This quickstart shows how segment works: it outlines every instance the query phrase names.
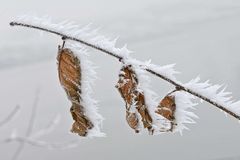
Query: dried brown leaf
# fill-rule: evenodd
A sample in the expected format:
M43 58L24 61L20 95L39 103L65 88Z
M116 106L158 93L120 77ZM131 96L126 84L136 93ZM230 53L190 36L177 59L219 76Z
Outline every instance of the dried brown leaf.
M70 130L74 133L76 133L80 135L81 136L86 136L88 130L93 128L93 125L91 121L84 114L83 110L84 110L82 106L78 104L74 104L74 102L70 110L73 118L75 122L74 122L72 126L72 130Z
M133 128L138 134L139 130L137 129L139 126L139 120L137 114L139 113L141 120L145 129L146 127L152 135L153 132L152 127L152 119L148 111L145 101L144 93L140 92L138 89L138 81L136 73L133 70L131 66L124 66L121 70L121 72L119 76L119 80L116 86L118 89L120 93L126 104L126 110L127 116L126 114L127 121L130 127ZM133 106L136 108L138 113L134 112L131 107Z
M171 126L169 130L171 131L173 130L175 125L176 125L175 122L175 114L174 116L176 109L175 98L176 97L172 95L168 95L163 98L158 106L156 111L155 112L160 115L164 117L170 121L171 122Z
M80 61L69 48L60 48L59 46L58 57L57 56L58 64L58 68L59 78L60 82L67 94L69 100L72 102L71 112L74 122L71 131L80 135L81 136L86 136L88 132L88 130L93 128L93 124L87 116L85 115L84 108L81 104L81 72Z

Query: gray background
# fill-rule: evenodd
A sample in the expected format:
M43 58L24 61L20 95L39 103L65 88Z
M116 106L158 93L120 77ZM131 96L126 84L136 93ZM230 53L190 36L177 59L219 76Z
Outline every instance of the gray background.
M55 21L72 20L83 25L91 23L96 27L101 27L101 33L108 36L119 36L118 47L126 43L129 49L133 51L132 56L140 60L152 59L153 63L162 65L172 63L177 63L177 70L183 72L176 77L184 83L198 75L205 80L210 79L214 83L226 84L236 99L240 97L239 81L240 77L239 71L240 67L239 58L240 44L240 0L148 0L144 1L136 0L123 0L119 1L107 0L90 0L86 1L76 0L61 1L57 0L43 0L39 1L27 0L1 0L0 7L0 17L1 21L0 30L0 113L1 121L18 103L21 107L21 113L5 126L0 129L1 140L9 136L13 129L20 135L24 136L28 123L36 89L40 87L40 99L34 131L41 129L60 112L62 116L61 122L53 133L40 139L51 142L64 142L70 140L79 139L79 137L69 133L70 126L72 122L69 110L70 104L58 82L56 62L57 45L61 43L60 38L49 34L39 35L37 31L9 27L8 23L17 15L25 14L50 15ZM124 103L114 86L117 80L117 76L120 65L116 60L99 52L91 50L91 59L98 67L97 71L99 77L94 88L94 95L99 101L99 111L105 118L103 131L107 134L107 138L98 138L85 140L81 138L79 147L61 151L35 147L27 145L18 159L24 160L29 159L40 160L44 159L48 160L53 159L63 160L67 159L76 160L82 159L87 160L106 160L110 159L129 160L137 159L141 160L164 159L172 160L176 159L191 160L240 159L239 146L240 125L235 119L225 116L214 107L204 102L196 107L195 113L200 117L195 125L189 125L190 131L185 131L183 135L175 134L167 134L156 136L149 136L145 133L137 136L127 125L125 121ZM15 142L7 144L0 144L0 159L7 160L11 158L19 144ZM158 93L161 98L172 86L159 79L152 77L152 84L154 91Z

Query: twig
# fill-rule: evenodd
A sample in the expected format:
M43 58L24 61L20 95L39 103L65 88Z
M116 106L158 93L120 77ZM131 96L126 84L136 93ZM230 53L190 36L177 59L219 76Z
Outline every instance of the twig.
M27 136L24 137L15 135L11 136L3 141L3 143L9 143L15 141L20 143L27 144L34 146L39 147L50 149L54 149L59 150L73 148L78 146L79 144L76 140L72 140L64 142L58 143L50 143L46 141L39 140L35 139L38 138L44 135L48 134L53 131L56 127L60 119L60 115L57 115L49 124L47 127L40 130L34 134L31 134L31 135L27 137Z
M44 128L40 130L34 134L31 134L31 138L37 138L50 133L56 128L59 122L61 117L60 114L58 115Z
M54 130L58 124L60 119L60 115L57 115L48 125L48 126L40 130L33 134L32 132L30 136L23 136L13 135L6 139L1 142L3 143L18 142L21 144L28 144L33 146L38 147L49 149L60 150L74 148L78 146L80 141L76 140L71 140L63 142L58 143L52 142L54 143L51 143L47 141L38 140L37 138L38 138L44 135L48 134ZM19 151L18 150L18 155L19 155ZM22 146L21 148L23 148ZM17 149L19 150L21 149ZM21 150L22 152L22 149Z
M31 113L31 117L30 118L28 127L26 133L26 137L29 137L31 135L34 125L36 114L37 109L39 97L39 90L37 90L34 101ZM12 158L12 160L16 160L18 158L25 146L25 142L23 141L21 141L18 148L17 149Z
M20 107L18 104L9 114L5 119L0 122L0 127L2 127L3 126L13 118L19 110L20 108Z
M55 31L40 27L27 24L19 23L15 22L11 22L10 25L13 26L21 26L25 27L32 28L44 31L58 35L64 38L65 39L67 39L82 43L83 44L93 48L101 51L116 58L120 60L123 58L121 57L116 54L106 50L102 48L92 44L86 42L82 40L78 39L77 38L68 36Z
M196 92L188 88L187 88L180 84L158 73L151 69L145 67L144 69L150 73L170 83L176 87L177 88L181 90L189 93L211 104L223 111L227 113L237 119L240 120L240 115L238 115L231 111L225 108L225 107L218 103L212 100L207 97ZM55 34L59 36L64 37L64 39L67 39L75 41L81 43L85 45L103 52L111 56L116 58L121 62L123 63L123 57L120 56L110 51L103 48L87 42L83 40L73 37L63 34L59 32L53 31L55 30L50 30L45 28L27 24L24 23L12 22L9 24L12 26L19 26L37 29L43 31L44 31Z
M35 139L38 138L44 135L48 134L54 130L58 124L61 117L58 115L44 128L35 133L33 133L33 129L36 117L38 104L39 100L39 90L37 90L35 96L32 108L28 126L25 136L19 136L14 134L8 138L0 142L3 143L7 143L15 141L19 143L20 144L16 151L15 152L12 158L12 160L14 160L18 159L26 144L32 145L33 146L45 148L49 149L53 149L60 150L73 148L78 146L80 141L72 140L59 143L50 143L46 141L39 140ZM19 107L17 106L12 114L16 112L16 111ZM6 120L4 121L8 121L10 120ZM9 119L11 118L6 118Z
M57 143L50 143L46 141L37 140L31 137L32 136L28 137L25 137L17 136L13 138L6 139L5 142L17 141L17 142L26 144L26 143L36 147L46 148L49 149L60 150L73 148L77 147L80 143L77 143L81 141L71 140L65 142Z

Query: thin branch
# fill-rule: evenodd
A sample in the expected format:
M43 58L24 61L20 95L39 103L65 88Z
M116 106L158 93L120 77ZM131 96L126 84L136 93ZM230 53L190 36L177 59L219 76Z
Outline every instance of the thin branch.
M145 70L154 75L170 83L179 89L189 93L211 104L223 111L227 113L237 119L240 120L240 115L238 115L231 111L225 108L225 107L218 103L201 94L194 91L188 88L187 88L180 84L160 74L149 68L146 68L145 66ZM24 23L12 22L9 24L12 26L20 26L24 27L37 29L43 31L44 31L55 34L64 38L65 39L67 39L75 41L81 43L85 45L103 52L111 56L116 58L121 62L123 63L123 57L120 56L110 51L103 48L87 42L83 40L73 37L63 34L59 32L53 31L55 30L50 30L45 28L27 24Z
M78 143L82 141L70 140L65 142L57 143L50 143L45 141L37 140L31 137L23 137L17 136L13 138L6 139L5 142L17 141L17 142L30 144L30 145L43 148L59 150L75 148L76 147L81 143Z
M31 134L31 138L37 138L50 133L54 131L55 127L56 129L61 117L60 114L58 115L44 128L40 130L34 134Z
M18 104L9 114L5 119L0 122L0 127L4 126L5 124L11 120L12 120L12 118L16 115L20 108L20 107Z
M12 158L12 160L14 160L18 159L26 144L33 145L31 146L41 147L43 148L60 150L74 148L78 146L80 141L72 140L59 143L50 143L46 141L39 140L35 139L38 138L47 134L48 134L54 130L57 126L60 120L60 115L58 115L44 128L40 130L34 134L33 131L33 129L36 117L38 104L39 100L39 90L37 90L35 96L31 111L29 122L25 136L19 136L15 134L13 134L8 138L0 142L3 143L9 143L15 141L19 143L20 144L16 151L15 152ZM18 109L17 107L15 110Z
M28 127L26 133L26 137L32 136L31 135L34 125L36 114L39 98L39 90L37 90L34 101L31 113L31 117L30 118ZM20 143L17 149L12 158L12 160L14 160L18 159L18 158L25 146L25 142L24 141L20 141Z
M37 90L36 93L32 109L31 114L31 116L29 122L28 128L26 134L26 136L30 136L33 130L34 125L36 116L38 103L39 99L39 90Z
M116 54L102 48L92 44L86 42L82 40L78 39L74 37L71 37L55 31L40 27L32 25L20 23L15 22L11 22L10 25L13 26L21 26L25 27L32 28L44 31L58 35L62 37L64 38L62 39L67 39L82 43L83 44L95 49L99 50L103 52L116 58L120 60L123 58L121 57Z
M58 143L50 143L46 141L39 140L35 139L38 138L44 135L48 134L54 130L58 124L60 119L60 115L57 115L49 124L47 127L40 130L34 134L29 135L31 136L26 136L24 137L15 135L15 134L4 140L3 143L9 143L14 141L18 142L22 144L28 144L33 146L45 148L50 149L57 149L57 150L61 149L66 149L73 148L78 146L80 141L72 140L64 142Z

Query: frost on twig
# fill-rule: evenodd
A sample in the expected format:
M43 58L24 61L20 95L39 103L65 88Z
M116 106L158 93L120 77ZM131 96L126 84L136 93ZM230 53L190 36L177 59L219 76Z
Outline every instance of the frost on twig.
M118 48L115 46L117 39L118 38L111 39L104 36L99 35L98 33L98 29L92 29L90 24L84 27L81 27L77 24L73 22L66 20L62 22L58 23L54 23L49 16L40 17L26 15L17 17L17 22L24 23L30 23L31 25L35 25L43 28L47 28L48 31L54 31L51 33L53 33L57 34L57 32L61 33L57 35L59 35L64 38L69 39L69 37L73 37L77 38L82 39L87 43L96 45L96 48L103 48L108 50L118 56L124 57L129 55L128 54L130 53L125 44L122 48ZM61 35L62 32L65 36ZM15 25L13 24L11 23L11 25Z
M60 121L60 115L57 115L46 127L34 133L33 133L29 136L18 136L16 132L13 132L10 137L4 140L5 143L15 142L19 142L21 144L27 144L38 147L49 149L67 149L76 147L79 145L79 141L77 140L70 140L72 141L54 143L46 141L40 140L38 139L41 138L41 137L49 134L55 130ZM12 159L17 159L18 157L19 156L19 151L17 152L16 151L14 158ZM22 148L21 150L22 152L23 147L20 148ZM20 150L19 148L18 150Z
M161 66L153 64L149 61L143 62L136 60L129 55L130 51L125 46L121 48L116 47L116 39L111 40L98 34L96 30L92 30L89 26L81 28L73 23L70 23L66 21L62 23L53 23L50 18L42 18L27 16L19 17L16 21L9 23L13 26L20 26L33 28L55 34L65 38L65 39L74 41L103 52L117 59L125 65L131 65L134 69L134 71L138 78L139 82L135 84L139 93L144 93L145 109L146 107L152 119L153 120L148 122L154 129L160 132L175 131L181 131L186 128L185 123L194 123L194 118L198 117L194 114L193 114L191 109L197 104L195 99L196 97L209 103L239 120L240 120L240 101L233 101L230 93L225 91L225 89L219 85L213 85L208 82L200 82L199 78L192 80L187 83L183 83L178 81L175 76L176 72L173 65ZM148 79L147 72L168 82L174 86L178 90L168 95L170 99L166 100L167 97L163 98L160 102L155 98L153 93L149 88L146 79ZM131 122L130 126L138 131L139 117L135 115L136 111L129 109L126 110L132 112L127 114ZM126 102L126 96L123 96L123 97ZM135 105L134 103L130 103L128 104Z
M61 117L59 113L52 121L51 120L47 126L33 133L32 130L35 124L34 124L37 112L38 100L38 95L39 93L37 92L31 112L31 117L29 121L29 125L27 131L28 134L24 135L26 136L19 136L16 131L15 129L10 136L2 141L0 142L3 143L17 142L19 143L19 147L17 149L14 153L12 159L14 160L18 159L25 146L25 144L28 144L33 146L40 147L48 149L58 149L56 150L63 149L67 149L77 147L80 143L80 141L75 139L75 140L68 141L64 142L59 142L55 143L41 140L38 140L42 137L48 135L54 131L57 127L60 122ZM20 106L17 105L11 113L7 118L0 123L4 125L12 119L20 109Z
M209 81L201 82L199 77L198 77L194 79L185 84L186 87L199 93L200 94L204 95L204 96L209 98L212 101L220 105L220 106L224 106L226 110L224 111L227 113L232 114L229 112L231 112L239 116L240 114L240 101L234 101L232 97L232 93L227 91L226 92L226 87L222 86L224 85L212 84Z
M62 116L58 115L45 127L33 133L33 128L35 124L35 120L37 112L38 100L38 92L37 92L32 109L29 122L29 123L26 136L19 136L16 131L13 131L11 135L3 141L4 143L17 142L19 143L19 147L17 149L14 153L12 159L15 160L19 158L20 154L23 150L25 146L25 144L28 144L33 146L40 147L48 149L67 149L76 147L79 145L79 141L77 140L73 140L65 142L61 142L53 143L47 141L39 140L42 137L48 135L56 129L60 121L61 117ZM18 107L15 110L20 108Z
M50 149L55 149L68 148L72 147L77 146L77 143L69 142L68 143L62 142L56 143L56 144L43 141L39 140L38 139L43 136L47 135L54 131L59 123L60 119L60 115L58 115L44 128L34 133L33 134L33 129L35 125L35 120L37 115L37 111L39 100L39 90L37 90L33 104L31 111L28 127L26 132L25 136L18 136L17 132L15 131L6 139L2 142L8 143L13 142L19 142L19 145L17 149L13 154L12 160L17 160L19 157L25 146L25 144L30 144L36 146L42 147Z

